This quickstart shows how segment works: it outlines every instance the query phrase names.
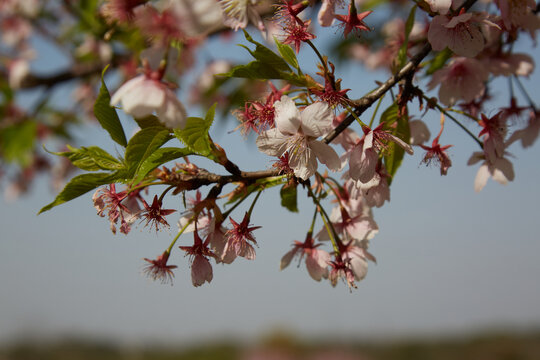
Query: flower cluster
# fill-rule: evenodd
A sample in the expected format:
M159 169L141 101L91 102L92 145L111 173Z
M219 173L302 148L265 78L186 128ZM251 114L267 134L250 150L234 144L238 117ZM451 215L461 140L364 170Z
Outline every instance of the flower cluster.
M473 190L482 191L489 178L506 185L515 178L511 146L531 147L540 134L540 111L521 80L535 71L535 60L528 52L517 52L520 39L535 40L540 27L537 3L532 0L493 0L491 6L475 6L476 1L440 0L362 2L353 0L178 0L172 1L108 0L85 4L6 0L0 2L0 140L0 175L11 197L25 191L39 172L51 172L57 187L76 167L84 173L70 180L55 200L41 210L45 211L94 189L93 202L99 216L107 218L112 231L128 234L136 222L158 232L178 220L178 232L155 259L144 258L144 273L154 280L172 284L178 252L187 256L194 287L213 281L215 264L231 264L239 258L255 260L258 242L253 235L260 226L251 222L260 207L260 194L279 188L280 203L287 211L298 212L298 198L304 196L312 203L313 219L302 242L296 240L280 261L283 270L295 259L304 264L310 277L317 281L327 280L333 287L342 279L352 290L366 275L369 262L376 262L368 247L380 231L373 212L390 202L390 190L400 166L408 163L406 159L421 153L416 163L437 165L442 176L452 171L451 152L459 143L445 131L451 125L473 141L469 165L479 164ZM94 116L115 143L114 155L97 146L66 147L52 152L62 158L55 166L38 144L55 144L60 137L69 139L72 126ZM268 155L267 163L252 171L233 159L232 152L215 142L214 123L233 114L244 141L254 141L253 150ZM36 36L49 38L72 55L69 67L49 77L33 72L33 62L39 60L33 44ZM388 77L372 84L361 77L344 77L358 63L387 72ZM251 59L246 63L224 57L228 39L241 37L240 29L244 30L242 49ZM52 95L68 80L73 87L71 107L56 108ZM36 104L24 108L19 102L19 90L44 89ZM318 31L333 31L332 54L322 52ZM508 84L509 101L501 107L495 101L501 94L499 83ZM176 83L190 93L190 104L180 100ZM129 131L123 130L129 119L118 116L118 109L133 118ZM109 94L110 77L120 85ZM219 170L200 167L206 160ZM110 67L104 79L103 68Z

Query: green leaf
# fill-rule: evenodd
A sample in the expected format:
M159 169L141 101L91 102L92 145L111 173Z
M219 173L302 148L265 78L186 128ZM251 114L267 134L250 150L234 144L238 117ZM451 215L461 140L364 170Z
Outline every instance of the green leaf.
M247 188L243 188L242 191L235 192L229 199L226 204L230 204L235 202L239 200L246 195L250 194L255 191L261 190L284 184L288 180L283 176L278 176L274 177L267 178L259 179L253 183L247 186Z
M287 45L288 44L283 44L275 37L274 36L274 40L278 50L283 59L292 66L297 69L299 69L299 66L297 58L295 53L291 46Z
M398 117L398 107L395 103L383 112L380 122L384 124L383 129L389 132L393 135L408 143L410 138L410 131L408 121L408 116L404 116ZM394 142L393 141L389 141L388 145L384 152L383 157L387 173L389 174L388 183L390 185L394 176L401 164L405 153L405 150Z
M263 63L257 61L253 61L245 65L238 65L234 67L227 73L219 74L221 76L239 78L258 79L262 80L273 79L282 79L282 73L270 67Z
M101 125L109 134L114 141L124 147L127 146L127 140L122 126L115 109L110 106L110 95L103 79L103 77L107 69L107 67L102 71L101 86L100 91L94 105L94 114Z
M102 185L113 183L120 177L120 172L115 173L96 173L84 174L74 177L56 197L55 200L41 209L38 214L45 212L56 206L76 198Z
M438 53L429 63L430 64L427 70L426 71L426 75L431 75L436 71L442 68L451 57L452 56L452 52L450 49L446 48Z
M129 171L130 177L134 176L141 163L164 144L172 138L168 129L161 127L150 127L139 130L130 140L126 148L125 158Z
M123 164L107 152L104 150L96 146L86 147L82 147L78 149L69 146L67 146L70 151L66 152L50 152L59 156L63 156L69 159L74 166L87 171L110 170L119 170L124 168L124 164Z
M280 191L281 201L281 205L287 209L292 212L298 212L297 201L297 184L289 182L282 187Z
M287 72L291 70L285 61L271 50L263 45L257 42L244 30L244 35L247 40L256 46L255 51L250 51L247 47L243 46L242 47L246 48L254 58L258 60L258 61L279 71Z
M204 119L195 117L189 117L187 120L186 125L183 130L176 129L174 132L177 138L186 145L189 150L196 154L214 159L212 155L212 148L213 144L209 137L208 132L214 120L216 104L214 104L208 111Z
M186 148L180 148L167 147L163 148L160 148L155 151L144 160L140 165L136 172L136 176L132 182L136 184L142 181L147 174L159 166L170 161L186 156L194 154L193 152Z
M244 31L245 36L248 41L256 45L254 52L244 45L239 45L246 49L256 60L251 62L246 65L237 65L228 72L223 74L219 74L220 76L242 78L265 80L272 79L281 79L293 81L295 85L306 82L292 72L290 68L287 64L287 61L292 62L296 62L296 66L298 66L294 53L289 46L290 53L288 53L287 46L283 44L280 50L284 52L286 61L265 46L253 40L248 33Z
M21 123L9 126L0 130L0 153L6 162L16 162L23 166L29 165L33 157L34 144L37 133L37 124L33 121L29 120Z
M399 70L405 65L407 58L407 52L408 46L409 36L412 30L414 24L415 14L418 5L414 5L411 10L405 25L405 36L404 41L398 52L398 58Z
M163 129L167 129L166 128L159 120L156 116L152 115L142 118L136 118L134 119L137 123L140 128L143 129L150 127L162 127Z

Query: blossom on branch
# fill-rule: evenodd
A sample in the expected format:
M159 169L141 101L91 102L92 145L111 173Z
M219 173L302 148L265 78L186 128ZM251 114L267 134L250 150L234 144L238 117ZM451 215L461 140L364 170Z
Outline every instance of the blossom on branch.
M314 244L314 240L311 233L308 233L304 242L295 241L292 249L283 256L280 265L280 270L286 268L295 257L299 257L299 264L305 256L306 267L310 276L315 280L319 281L323 278L328 278L328 265L330 261L330 254L323 250L317 248L322 244Z
M288 151L288 166L294 170L294 174L305 181L314 174L318 167L317 159L326 165L331 170L335 171L339 169L341 164L338 155L332 147L316 139L330 131L334 116L328 104L323 102L317 102L307 106L301 113L297 108L293 100L286 96L282 96L281 100L275 103L275 121L276 127L261 133L256 141L259 150L270 156L280 157Z
M144 266L143 272L153 280L160 280L162 284L169 283L172 285L172 281L174 277L173 269L178 267L175 265L166 265L170 254L167 250L164 253L158 256L155 260L144 258L145 261L149 263Z
M160 121L166 126L173 129L183 129L186 123L187 117L185 109L183 105L178 99L168 84L162 81L163 71L150 71L147 67L144 74L130 80L124 84L112 95L110 103L113 106L121 103L124 111L136 118L143 118L155 113Z

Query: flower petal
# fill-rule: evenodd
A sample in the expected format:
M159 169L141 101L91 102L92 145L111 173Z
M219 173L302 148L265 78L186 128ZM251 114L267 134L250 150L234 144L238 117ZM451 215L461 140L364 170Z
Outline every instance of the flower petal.
M301 119L301 126L302 130L305 135L317 138L325 134L330 130L334 116L332 111L326 102L316 102L306 107L300 115Z
M278 130L283 134L287 134L292 135L297 133L301 122L300 117L300 113L295 104L294 101L287 96L283 95L280 100L274 103L275 113L275 123Z
M309 146L313 151L319 161L324 164L332 171L338 171L341 167L341 162L339 157L335 151L332 147L320 141L315 140L309 142Z
M259 150L264 153L271 156L281 156L287 149L289 136L282 134L278 129L274 128L261 133L256 140L256 144Z

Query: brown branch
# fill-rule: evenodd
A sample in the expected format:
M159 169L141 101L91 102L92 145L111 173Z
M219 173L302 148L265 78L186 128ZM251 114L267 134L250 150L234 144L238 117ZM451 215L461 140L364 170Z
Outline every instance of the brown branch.
M69 68L52 75L46 76L40 76L32 74L27 75L22 81L20 88L25 89L43 86L49 87L53 87L61 83L79 78L84 78L90 76L102 74L101 73L107 64L99 62L98 63L83 64L75 64ZM115 67L127 60L127 56L117 55L111 61L111 66Z
M364 112L370 107L391 88L404 78L414 73L417 69L421 61L428 55L431 50L431 44L426 44L419 53L414 56L398 73L390 78L376 89L358 100L354 101L355 105L354 112L356 116L360 116ZM333 140L351 124L355 120L355 116L351 114L340 123L340 124L324 137L323 142L328 144Z

